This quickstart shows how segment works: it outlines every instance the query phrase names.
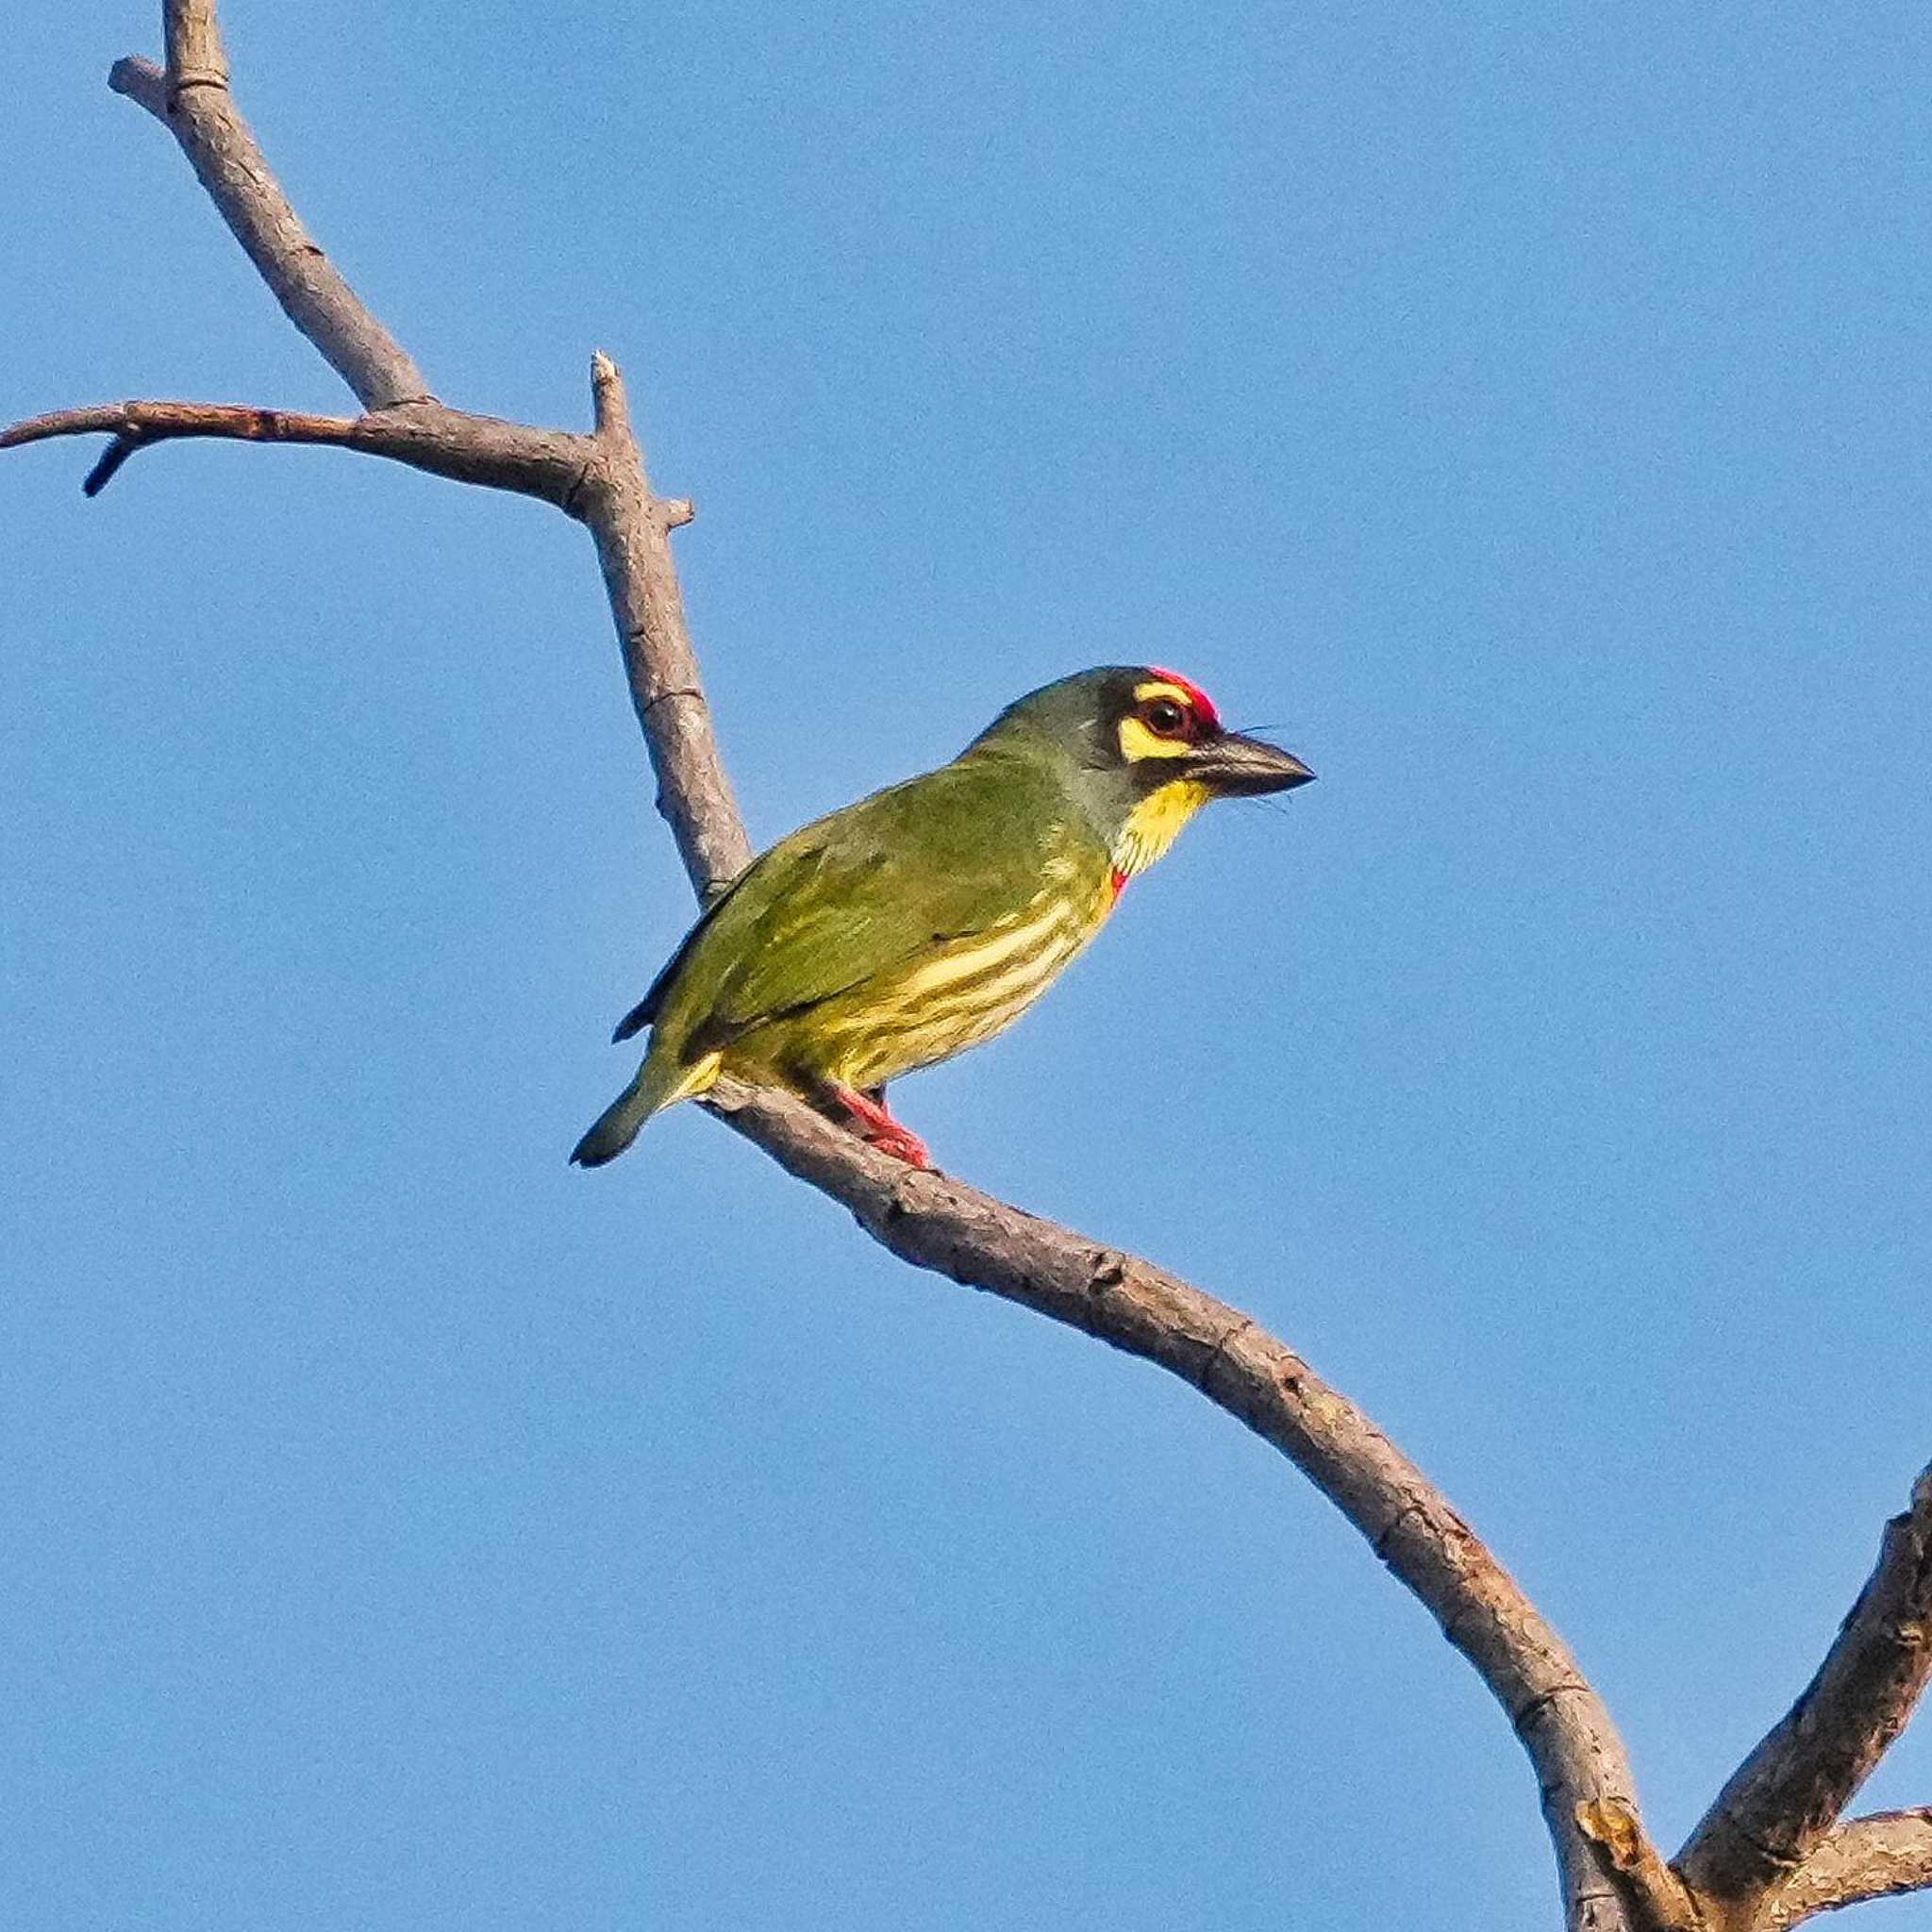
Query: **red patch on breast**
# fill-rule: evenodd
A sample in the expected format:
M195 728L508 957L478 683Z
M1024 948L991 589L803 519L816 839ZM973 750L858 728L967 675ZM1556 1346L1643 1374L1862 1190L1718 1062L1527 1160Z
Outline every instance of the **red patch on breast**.
M1191 680L1176 672L1158 666L1148 666L1148 670L1153 676L1174 685L1186 693L1201 719L1208 727L1218 729L1220 725L1218 712L1213 703L1202 690Z
M1117 901L1128 878L1128 874L1117 867L1110 872L1110 885L1112 900Z

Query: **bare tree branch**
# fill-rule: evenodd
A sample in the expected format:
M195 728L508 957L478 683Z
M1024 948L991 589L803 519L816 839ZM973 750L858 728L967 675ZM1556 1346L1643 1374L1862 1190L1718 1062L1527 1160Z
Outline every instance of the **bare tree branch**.
M1785 1932L1817 1915L1872 1900L1932 1887L1932 1807L1874 1814L1853 1820L1828 1834L1810 1856L1803 1870L1774 1894L1760 1922L1765 1932Z
M1932 1672L1932 1466L1916 1482L1908 1509L1887 1524L1877 1563L1809 1686L1728 1781L1680 1853L1677 1863L1690 1886L1714 1902L1716 1924L1749 1926L1769 1894L1799 1874L1907 1722Z
M846 1206L868 1233L902 1258L1050 1316L1170 1370L1274 1445L1328 1496L1396 1576L1420 1599L1499 1701L1536 1768L1576 1932L1677 1932L1690 1918L1625 1919L1622 1886L1608 1884L1576 1810L1590 1802L1618 1806L1640 1834L1627 1759L1608 1714L1561 1640L1439 1491L1356 1406L1247 1315L1145 1261L980 1193L945 1175L908 1169L878 1154L789 1096L722 1081L708 1103L791 1173Z
M1624 1932L1623 1911L1576 1821L1577 1805L1607 1800L1636 1813L1629 1770L1610 1719L1560 1640L1429 1482L1352 1406L1245 1316L1163 1273L937 1175L913 1174L785 1096L724 1086L712 1098L738 1129L843 1205L892 1252L1084 1328L1181 1374L1282 1449L1337 1502L1393 1572L1420 1596L1501 1701L1538 1771L1575 1928ZM593 364L594 431L589 439L491 423L424 399L412 365L333 269L318 283L315 253L227 96L225 60L208 0L165 0L172 64L165 76L141 61L117 64L114 86L165 115L215 201L297 325L367 401L410 394L407 407L377 407L355 421L207 405L125 404L34 419L0 438L16 443L91 429L114 434L108 472L143 442L193 434L333 443L548 498L588 525L597 546L637 711L685 869L702 896L739 872L751 854L711 730L667 537L684 508L653 496L617 370L601 355Z
M574 499L597 451L591 437L542 429L429 405L374 411L351 419L237 405L158 400L132 400L52 412L0 430L0 448L72 435L107 432L114 439L82 486L88 495L96 494L133 453L152 443L182 438L213 438L285 443L334 445L383 457L448 478L530 495L576 513ZM669 523L690 521L690 505L663 505Z
M165 74L136 58L122 60L110 71L109 85L158 115L172 130L216 208L291 322L338 373L367 409L378 409L431 399L426 381L410 358L369 311L302 225L229 95L226 63L211 0L168 0L164 9L168 64Z
M748 864L752 852L718 748L684 614L681 591L668 540L674 519L652 492L619 372L601 353L593 358L592 380L598 461L592 465L575 510L592 532L621 646L628 686L658 782L658 807L671 828L686 871L701 899L709 898Z
M787 1095L722 1082L707 1104L793 1174L846 1207L873 1237L900 1257L1075 1326L1179 1375L1278 1448L1328 1496L1429 1612L1503 1707L1534 1765L1559 1863L1571 1932L1698 1932L1716 1924L1642 1831L1624 1750L1604 1706L1554 1630L1433 1485L1360 1411L1249 1317L1159 1269L936 1174L904 1168ZM534 428L450 409L429 396L419 370L308 239L232 103L212 0L163 0L168 68L129 58L114 66L110 84L163 120L288 316L354 390L369 413L349 420L216 404L129 402L41 416L0 434L0 446L103 430L114 439L87 482L93 494L133 452L150 442L194 435L337 445L551 502L586 525L594 539L636 709L682 862L702 898L740 871L751 854L717 746L683 612L668 536L691 507L654 496L615 365L600 354L592 363L593 430L588 435ZM1802 1788L1807 1819L1841 1785L1840 1807L1857 1780L1816 1769L1843 1756L1846 1726L1858 1731L1859 1778L1909 1707L1901 1656L1907 1624L1894 1616L1882 1641L1866 1600L1907 1601L1889 1582L1914 1537L1923 1576L1924 1528L1916 1501L1909 1534L1893 1524L1878 1574L1848 1624L1874 1632L1847 1661L1843 1636L1821 1674L1844 1690L1807 1693L1816 1716L1780 1780L1748 1777L1784 1725L1728 1787L1783 1814ZM1814 1912L1885 1890L1920 1854L1905 1825L1870 1819L1830 1835L1784 1895Z
M115 438L82 487L94 495L136 450L152 441L191 435L330 443L377 454L449 477L527 493L554 503L591 526L604 568L633 698L658 781L658 801L689 874L708 893L740 871L751 855L711 730L683 616L667 532L691 519L691 505L652 495L615 367L600 355L593 364L594 433L589 438L532 428L449 409L429 396L422 373L314 243L267 166L253 134L233 104L213 0L163 0L166 71L132 56L114 63L109 85L154 113L173 131L211 199L292 323L351 387L370 413L355 422L227 406L139 402L37 418L0 434L0 446L104 428Z

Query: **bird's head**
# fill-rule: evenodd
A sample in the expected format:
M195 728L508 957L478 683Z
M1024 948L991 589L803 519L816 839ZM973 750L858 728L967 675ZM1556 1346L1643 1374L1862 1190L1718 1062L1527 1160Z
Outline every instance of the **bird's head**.
M1108 841L1118 872L1130 875L1158 858L1194 810L1216 797L1262 795L1307 784L1315 775L1298 758L1263 741L1226 729L1208 695L1187 677L1154 666L1108 666L1064 677L1014 702L975 742L973 749L1054 759L1071 793Z

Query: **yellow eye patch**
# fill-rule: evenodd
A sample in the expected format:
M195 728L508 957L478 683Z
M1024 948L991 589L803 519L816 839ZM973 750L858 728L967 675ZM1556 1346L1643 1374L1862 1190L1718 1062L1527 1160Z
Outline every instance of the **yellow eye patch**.
M1178 685L1164 679L1146 681L1135 688L1133 697L1136 704L1141 704L1158 697L1168 698L1189 710L1194 709L1194 701L1191 692Z

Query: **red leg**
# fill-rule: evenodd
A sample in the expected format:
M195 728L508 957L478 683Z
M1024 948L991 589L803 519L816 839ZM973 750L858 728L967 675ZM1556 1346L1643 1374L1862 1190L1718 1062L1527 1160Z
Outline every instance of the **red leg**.
M861 1137L872 1146L918 1169L931 1170L933 1165L923 1141L891 1116L885 1104L883 1087L869 1094L837 1082L825 1082L828 1094L860 1124Z

